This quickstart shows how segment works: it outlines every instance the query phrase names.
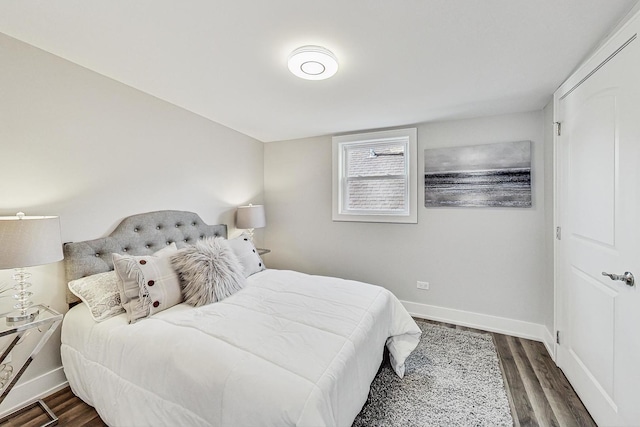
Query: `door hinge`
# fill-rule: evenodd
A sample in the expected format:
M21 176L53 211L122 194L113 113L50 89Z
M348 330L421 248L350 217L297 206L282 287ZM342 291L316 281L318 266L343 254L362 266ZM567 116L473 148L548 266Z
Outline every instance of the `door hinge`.
M556 228L556 238L557 240L561 240L561 227L559 226L557 227Z
M560 331L556 331L556 343L559 344L560 344Z
M557 136L561 136L561 122L554 122L554 123L556 126L556 134Z

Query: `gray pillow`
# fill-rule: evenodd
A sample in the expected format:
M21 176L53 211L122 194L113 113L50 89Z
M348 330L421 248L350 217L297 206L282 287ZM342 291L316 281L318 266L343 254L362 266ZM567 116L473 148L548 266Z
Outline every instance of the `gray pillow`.
M227 241L222 238L209 238L197 241L194 245L180 250L170 258L174 268L178 273L181 283L184 301L189 304L197 307L219 301L231 295L244 287L245 279L241 265Z
M244 233L238 237L228 240L230 246L243 267L244 276L248 277L256 273L265 269L265 266L254 245L247 234Z
M116 271L110 271L85 277L68 282L69 289L73 294L81 299L89 308L91 315L96 322L100 322L125 312L121 304L121 299L118 284L118 277Z
M177 253L177 247L173 244L152 255L144 256L130 256L113 253L114 268L119 278L118 284L122 306L126 311L129 323L134 323L139 320L145 318L182 302L182 298L179 279L171 265L170 256Z

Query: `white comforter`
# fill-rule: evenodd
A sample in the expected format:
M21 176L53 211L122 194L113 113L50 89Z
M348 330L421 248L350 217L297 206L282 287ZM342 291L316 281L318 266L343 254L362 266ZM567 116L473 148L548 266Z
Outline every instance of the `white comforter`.
M383 288L357 282L280 270L266 270L250 277L246 288L224 301L195 309L182 304L132 325L127 324L124 314L101 323L94 323L84 305L76 306L65 316L62 332L62 358L66 375L74 392L97 409L104 422L114 426L350 426L366 400L371 382L381 362L385 342L389 350L394 368L401 377L404 372L404 361L418 343L421 331L395 296Z

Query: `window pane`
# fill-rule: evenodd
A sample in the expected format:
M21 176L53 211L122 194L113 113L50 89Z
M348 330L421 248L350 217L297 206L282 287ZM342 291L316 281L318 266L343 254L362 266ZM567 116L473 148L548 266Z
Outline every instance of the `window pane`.
M347 177L368 176L402 175L406 174L405 167L404 144L393 145L389 144L381 144L376 147L371 145L367 146L351 147L347 150Z
M398 211L403 212L406 208L406 179L396 179L382 178L380 179L350 180L347 184L347 210L375 210Z
M333 185L332 220L337 221L351 221L413 223L417 222L417 148L417 128L391 130L336 136L332 137L333 167Z

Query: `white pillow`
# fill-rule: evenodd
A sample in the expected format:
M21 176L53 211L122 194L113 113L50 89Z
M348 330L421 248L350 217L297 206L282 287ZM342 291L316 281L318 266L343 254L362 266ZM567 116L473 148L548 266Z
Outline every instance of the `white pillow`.
M230 246L241 264L243 268L244 276L248 277L266 268L263 261L259 255L248 234L244 233L238 237L228 240Z
M68 284L70 291L89 307L91 315L96 322L100 322L125 312L121 304L121 300L118 285L118 277L115 271L110 271L89 276L71 281Z
M144 256L132 256L113 253L113 259L115 270L119 278L118 286L122 305L126 312L130 324L139 320L145 318L182 302L182 297L178 275L171 266L170 256L177 252L177 247L173 244L152 255Z

